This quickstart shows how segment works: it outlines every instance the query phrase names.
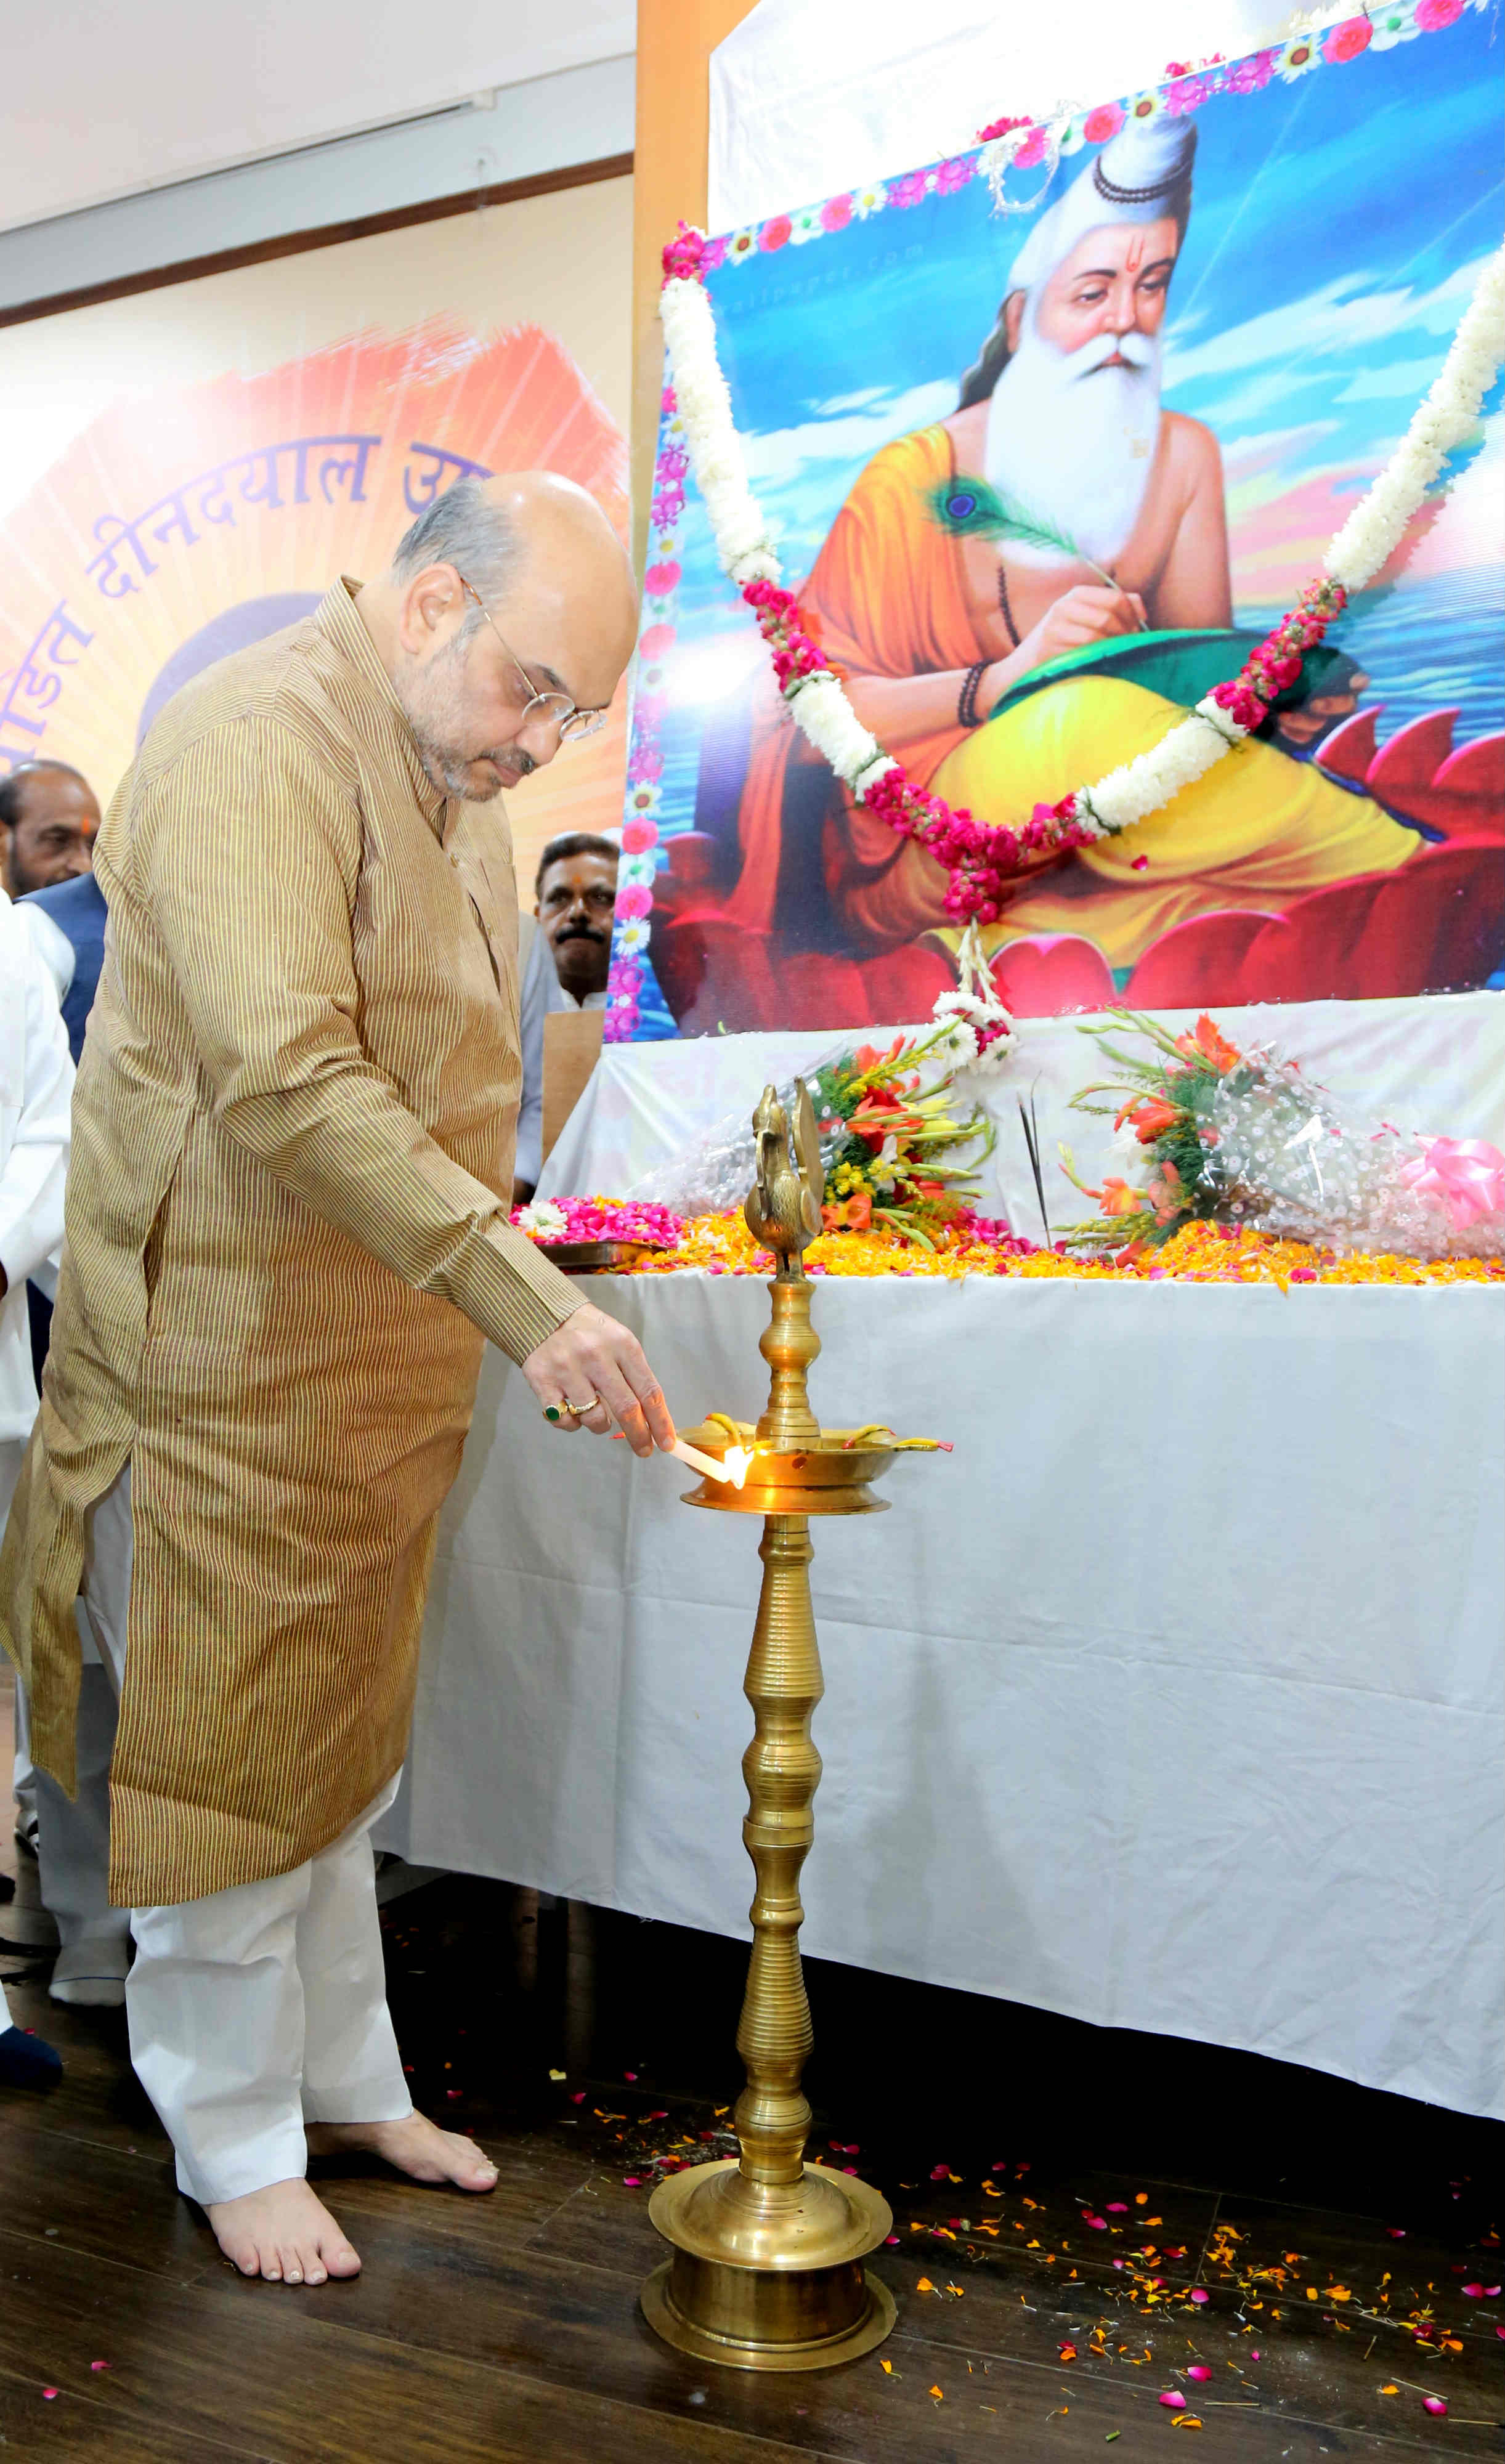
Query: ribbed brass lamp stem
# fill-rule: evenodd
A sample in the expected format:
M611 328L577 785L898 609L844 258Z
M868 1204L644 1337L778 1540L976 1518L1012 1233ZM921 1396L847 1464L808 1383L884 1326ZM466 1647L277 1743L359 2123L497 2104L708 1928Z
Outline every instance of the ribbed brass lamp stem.
M797 1940L804 1914L798 1880L813 1837L813 1798L823 1767L810 1734L812 1715L824 1690L808 1578L812 1551L807 1516L768 1515L759 1551L764 1570L744 1689L754 1710L755 1733L741 1763L750 1801L742 1835L758 1879L752 1908L753 1944L737 2045L747 2070L747 2084L735 2108L742 2174L753 2182L797 2182L812 2114L800 2081L812 2043L812 2030Z
M811 1286L800 1269L790 1276L782 1274L770 1283L772 1305L770 1323L760 1338L760 1350L772 1372L768 1403L756 1427L756 1442L761 1446L781 1452L818 1440L821 1428L808 1400L808 1373L822 1348L810 1319Z

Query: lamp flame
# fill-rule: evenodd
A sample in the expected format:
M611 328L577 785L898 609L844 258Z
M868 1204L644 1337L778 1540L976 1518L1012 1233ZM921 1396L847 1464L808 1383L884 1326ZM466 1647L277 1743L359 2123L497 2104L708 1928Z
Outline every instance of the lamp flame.
M723 1463L734 1486L739 1490L743 1489L752 1463L755 1459L755 1451L734 1445L727 1448L723 1458Z

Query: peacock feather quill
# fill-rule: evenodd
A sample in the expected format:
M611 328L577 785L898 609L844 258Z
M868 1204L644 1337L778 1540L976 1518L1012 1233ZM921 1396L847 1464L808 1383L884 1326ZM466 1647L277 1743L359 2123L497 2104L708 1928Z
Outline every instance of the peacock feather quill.
M926 494L928 518L952 537L1020 546L1086 564L1109 588L1118 588L1114 577L1086 553L1069 533L1047 517L998 491L986 479L966 475L936 483Z

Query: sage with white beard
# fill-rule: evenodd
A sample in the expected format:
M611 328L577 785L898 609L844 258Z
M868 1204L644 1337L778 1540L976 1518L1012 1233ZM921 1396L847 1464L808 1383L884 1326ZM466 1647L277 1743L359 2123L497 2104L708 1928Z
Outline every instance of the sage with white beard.
M1160 417L1161 341L1136 332L1096 337L1075 351L1065 355L1036 331L1037 298L1031 295L1026 305L1020 343L996 385L988 407L985 473L999 494L1067 535L1090 561L1110 570L1135 531L1152 469ZM1011 536L1007 543L1010 561L1046 568L1060 563L1059 551Z
M1162 337L1135 326L1094 334L1076 349L1066 352L1040 331L1041 298L1051 276L1094 231L1173 222L1181 244L1189 214L1196 131L1189 121L1163 119L1125 126L1034 225L1010 272L998 322L963 389L963 402L988 399L984 473L1000 494L1071 538L1088 561L1110 568L1133 536L1154 468L1161 418ZM1010 539L1009 561L1043 568L1060 561L1050 548ZM1017 340L1010 345L1007 309L1022 295Z

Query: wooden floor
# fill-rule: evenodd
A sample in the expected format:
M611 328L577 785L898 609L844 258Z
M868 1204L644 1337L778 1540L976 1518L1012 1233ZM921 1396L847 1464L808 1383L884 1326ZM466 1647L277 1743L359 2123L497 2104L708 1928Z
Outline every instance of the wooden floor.
M1176 2039L1104 2034L1011 2007L811 1964L818 2048L808 2075L822 2151L882 2185L900 2238L877 2262L898 2299L899 2326L882 2353L823 2376L767 2378L706 2370L661 2346L637 2314L637 2286L661 2252L646 2206L663 2163L718 2152L738 2074L731 2044L743 1958L734 1945L456 1878L396 1898L386 1909L393 2009L419 2103L475 2130L501 2168L492 2198L429 2191L360 2170L323 2171L322 2189L365 2259L361 2279L311 2291L244 2283L221 2262L199 2214L176 2194L164 2142L128 2069L122 2021L50 2007L43 1960L8 1949L0 1963L16 2016L60 2046L67 2077L52 2094L0 2096L0 2452L28 2459L109 2458L112 2464L941 2464L1174 2453L1187 2438L1243 2464L1279 2458L1498 2456L1505 2403L1505 2301L1464 2292L1501 2282L1501 2128ZM0 1939L34 1933L34 1870L24 1858Z

